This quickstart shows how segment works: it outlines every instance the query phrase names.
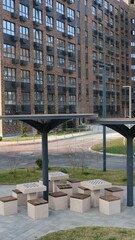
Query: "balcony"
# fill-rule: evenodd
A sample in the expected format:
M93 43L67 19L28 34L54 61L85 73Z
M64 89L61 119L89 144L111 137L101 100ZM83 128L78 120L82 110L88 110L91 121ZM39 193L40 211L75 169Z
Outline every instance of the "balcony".
M69 34L68 33L68 38L71 39L74 37L73 35Z
M5 104L5 113L6 115L10 114L8 115L13 115L21 113L21 110L19 105L14 104L10 105L12 104Z
M46 26L46 30L51 31L53 30L53 27L51 26Z
M67 20L67 16L64 14L63 13L61 17L63 20Z
M24 38L20 38L21 45L22 44L26 44L30 41Z
M44 105L35 105L35 114L40 114L44 113Z
M17 19L18 19L19 15L18 12L12 12L11 15L12 18Z
M33 21L33 24L38 27L39 25L40 27L41 23L37 21Z
M20 60L15 58L13 60L12 58L12 63L15 64L20 64Z
M43 48L42 44L38 42L34 42L33 45L34 43L34 48L37 49L41 49L39 50L43 49Z
M34 63L34 68L40 68L41 64L39 63Z
M29 65L28 64L28 61L24 60L20 60L20 65L25 66Z
M66 113L67 105L65 104L61 105L59 105L58 110L59 113Z
M48 6L46 6L46 10L47 12L51 12L52 11L52 7Z
M69 87L69 94L77 95L76 94L76 88L74 87Z
M15 81L5 81L5 91L16 91L16 88L19 87L19 83Z
M52 51L53 50L53 46L48 45L46 48L47 48L47 51Z
M48 103L48 114L52 114L55 113L55 106L51 104L49 106L49 101ZM53 102L53 104L54 104L54 103Z
M68 37L68 33L66 32L64 32L62 33L63 37Z
M51 71L52 69L53 71L53 65L47 65L47 70Z
M15 42L18 41L19 41L19 36L15 35L13 36L11 36L11 40Z
M76 105L70 105L70 102L69 104L69 113L76 113Z
M47 85L47 89L48 93L54 93L54 85Z
M24 16L20 16L20 21L25 22L27 21L27 18Z
M66 87L64 86L58 86L58 93L61 94L65 94L66 92Z
M39 84L35 83L34 86L35 90L40 91L40 92L43 91L44 85L43 84Z
M30 114L31 112L31 106L29 105L23 104L21 108L22 112L22 113L26 114Z
M38 0L34 0L33 3L34 6L39 6L40 4Z
M22 90L24 90L28 92L30 92L30 83L22 82L21 81L21 86Z

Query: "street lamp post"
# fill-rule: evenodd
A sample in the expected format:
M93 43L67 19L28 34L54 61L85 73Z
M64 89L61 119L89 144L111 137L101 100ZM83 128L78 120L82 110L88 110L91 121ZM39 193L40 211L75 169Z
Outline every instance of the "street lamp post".
M131 104L132 104L131 100L132 102L131 95L131 86L130 85L128 86L122 86L122 88L128 88L129 90L129 118L133 117L132 116L132 109L131 111L132 107Z
M106 64L102 64L104 63L97 62L97 66L98 65L102 67L102 89L103 87L102 92L102 117L105 118L106 118L106 70L107 66L108 68L112 65ZM106 171L106 126L103 125L103 171Z

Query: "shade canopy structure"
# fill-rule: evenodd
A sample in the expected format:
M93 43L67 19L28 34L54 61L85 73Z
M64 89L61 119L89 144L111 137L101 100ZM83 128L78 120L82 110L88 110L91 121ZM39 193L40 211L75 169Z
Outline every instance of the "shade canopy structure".
M133 140L135 136L135 119L133 118L101 118L103 119L98 119L94 122L97 124L99 124L110 128L114 130L119 133L127 139L127 206L133 206Z
M48 190L49 192L48 185L48 134L52 129L65 122L70 120L77 119L87 119L92 122L96 120L98 117L98 115L96 114L38 114L34 115L4 115L0 116L0 119L3 120L8 120L12 119L13 120L17 120L22 121L28 124L39 131L42 135L42 171L43 183L46 187L47 190L43 192L43 198L48 201Z

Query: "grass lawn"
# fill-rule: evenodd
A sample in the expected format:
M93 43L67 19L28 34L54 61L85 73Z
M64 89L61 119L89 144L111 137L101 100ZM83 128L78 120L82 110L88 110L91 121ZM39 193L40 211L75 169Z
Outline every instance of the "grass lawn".
M107 141L106 145L106 149L107 153L120 154L125 154L127 153L126 148L127 148L126 145L126 141L124 141L124 138L119 138L121 139L116 139L112 141ZM92 146L92 150L98 151L102 151L102 143L98 144ZM135 140L134 142L134 153L135 151Z
M108 170L105 172L104 172L101 170L92 169L88 168L84 169L78 168L73 169L71 168L66 168L67 172L68 173L70 178L73 178L83 180L87 180L100 178L104 180L109 181L116 185L126 185L126 171L116 171ZM30 168L26 169L19 169L5 170L1 170L0 173L0 184L6 185L7 184L15 184L20 183L37 181L42 178L42 171L36 168ZM52 167L51 169L50 167L50 171L58 171L62 169L60 168L56 168ZM134 186L135 184L135 175L134 177Z
M52 233L50 233L43 237L39 238L39 240L133 240L135 235L135 229L116 228L106 227L79 227L69 230L60 231Z

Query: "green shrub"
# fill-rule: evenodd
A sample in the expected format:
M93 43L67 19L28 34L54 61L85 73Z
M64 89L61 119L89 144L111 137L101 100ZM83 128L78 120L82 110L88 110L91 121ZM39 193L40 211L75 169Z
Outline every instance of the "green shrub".
M67 173L67 170L65 168L61 168L60 171L64 173Z
M39 157L36 161L36 163L40 170L41 168L42 170L42 159L40 158Z
M2 141L2 136L0 136L0 141Z

